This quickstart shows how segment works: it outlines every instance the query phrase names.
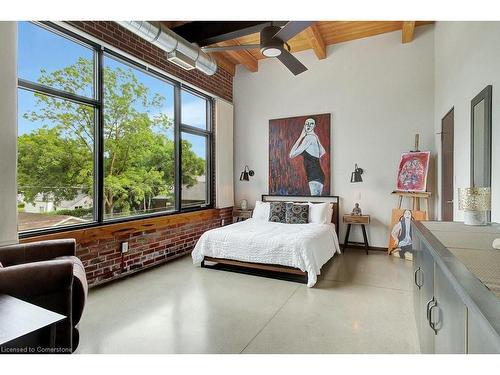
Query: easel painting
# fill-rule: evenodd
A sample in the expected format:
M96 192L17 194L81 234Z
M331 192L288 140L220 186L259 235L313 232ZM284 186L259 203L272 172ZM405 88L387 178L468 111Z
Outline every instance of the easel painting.
M412 260L412 237L411 222L414 220L425 220L426 216L426 212L407 209L392 209L391 229L391 233L390 233L388 249L389 254L400 257L401 259Z
M397 191L418 192L425 192L426 188L428 169L429 165L430 153L429 151L422 152L411 152L403 153L399 162L397 180Z
M323 196L330 194L330 114L320 114L270 120L269 125L269 194L278 195Z

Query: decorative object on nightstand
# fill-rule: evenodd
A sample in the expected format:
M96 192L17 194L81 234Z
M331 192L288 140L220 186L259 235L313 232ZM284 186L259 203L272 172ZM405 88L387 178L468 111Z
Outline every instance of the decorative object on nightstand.
M243 199L240 204L241 211L242 210L247 210L248 206L248 204L247 200Z
M362 211L360 207L359 208L359 203L355 203L355 207L353 209L351 213L351 216L360 216L362 215Z
M240 181L249 181L249 177L253 177L255 173L254 170L250 170L249 166L247 165L246 165L243 172L241 173L240 177Z
M464 211L464 224L469 225L488 225L488 213L491 209L491 189L488 187L472 187L470 188L459 188L459 209Z
M343 252L349 244L361 245L365 245L364 246L367 256L369 247L365 225L368 225L370 222L370 215L359 215L345 214L343 217L343 222L347 224L347 228L344 242L343 247ZM350 241L349 240L350 231L353 224L356 225L360 225L362 229L363 236L364 242L362 243Z
M251 209L234 209L233 212L233 217L234 217L236 222L238 222L243 221L252 217L253 210Z

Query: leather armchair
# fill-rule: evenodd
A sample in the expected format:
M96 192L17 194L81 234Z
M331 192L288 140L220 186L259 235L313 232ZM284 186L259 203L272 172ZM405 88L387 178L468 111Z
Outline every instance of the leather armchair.
M3 266L0 270L0 293L10 295L66 316L68 317L57 325L56 332L56 347L71 348L73 352L78 346L79 336L77 325L82 315L87 297L88 287L83 264L76 256L76 244L74 239L44 241L0 247L0 262Z

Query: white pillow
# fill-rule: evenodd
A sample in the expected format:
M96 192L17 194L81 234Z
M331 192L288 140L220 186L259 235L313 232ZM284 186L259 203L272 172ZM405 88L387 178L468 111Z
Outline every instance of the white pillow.
M333 209L333 204L329 203L328 204L328 209L326 219L326 224L328 224L332 223Z
M331 222L331 217L333 212L333 208L331 206L329 202L321 203L313 203L309 202L309 223L324 224Z
M254 211L253 209L252 218L253 218L257 220L264 221L269 221L270 209L270 202L268 202L256 201Z

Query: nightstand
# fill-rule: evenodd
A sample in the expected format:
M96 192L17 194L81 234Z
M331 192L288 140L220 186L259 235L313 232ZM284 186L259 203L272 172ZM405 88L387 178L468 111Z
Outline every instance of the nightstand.
M343 246L343 251L350 244L360 245L364 245L365 251L368 256L369 243L368 242L365 225L368 225L370 222L370 215L353 215L347 214L343 216L343 222L349 225L347 227L344 243ZM352 224L357 225L361 225L363 235L364 243L349 241L349 237Z
M245 210L241 209L233 209L233 218L237 219L236 220L236 222L243 221L252 217L253 209L249 209Z

